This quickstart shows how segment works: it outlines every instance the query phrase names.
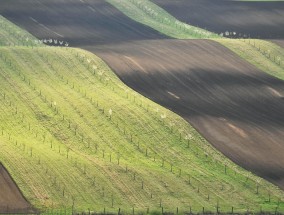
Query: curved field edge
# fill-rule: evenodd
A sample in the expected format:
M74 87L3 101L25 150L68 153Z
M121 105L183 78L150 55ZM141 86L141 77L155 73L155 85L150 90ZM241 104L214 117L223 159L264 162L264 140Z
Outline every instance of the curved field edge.
M148 0L106 0L111 4L127 16L136 21L143 24L148 26L170 37L175 38L181 39L210 38L218 38L219 36L214 33L179 21L163 9L152 2Z
M281 47L271 42L263 40L255 39L216 39L216 41L228 48L239 56L255 66L262 71L267 73L280 79L284 80L284 49Z
M215 34L202 29L191 26L178 20L174 17L151 1L146 0L142 1L138 0L106 0L129 17L134 20L144 24L168 36L179 39L193 39L198 38L211 39L230 49L239 56L263 71L277 77L278 78L283 79L284 73L283 69L284 49L273 43L268 41L255 39L231 39L221 38Z
M193 128L176 115L145 99L123 86L102 61L91 54L80 50L53 48L1 48L1 66L5 68L1 83L3 87L1 124L2 129L1 144L1 156L4 163L28 198L38 207L70 207L74 198L76 208L82 210L91 207L100 208L107 207L126 208L133 204L138 208L157 208L161 197L166 209L175 208L175 204L185 209L190 206L197 211L202 206L213 211L217 201L220 207L228 210L232 204L237 209L242 207L226 198L232 196L244 204L251 202L250 207L261 204L271 210L278 204L279 190L262 180L245 172L226 160L206 143ZM269 195L266 185L270 187L271 202L267 203ZM24 63L30 71L21 69ZM180 203L187 200L190 205ZM171 194L171 188L177 195ZM75 62L67 67L68 62ZM19 88L13 92L15 85ZM80 61L82 65L75 67ZM41 65L44 60L49 61Z
M117 212L117 207L130 214L133 206L137 211L156 210L174 211L177 206L182 211L188 211L190 207L193 212L202 211L203 206L208 211L216 211L216 205L220 211L231 211L233 206L235 211L244 212L249 208L256 211L261 207L266 211L283 210L283 192L271 184L239 168L215 150L186 122L178 116L132 91L120 81L101 59L88 52L77 49L42 47L1 47L0 57L2 93L0 97L1 104L1 133L0 137L1 151L1 160L28 199L38 208L44 209L85 211L89 208L101 212L105 207L107 211Z
M36 210L33 209L31 205L25 198L21 192L17 185L1 162L0 163L0 180L1 188L0 203L0 210L2 213L7 212L5 213L13 212L32 213L36 213ZM13 208L12 210L9 208Z
M32 35L25 31L24 31L19 27L11 22L0 15L0 25L1 29L0 34L0 46L43 46L41 42L36 38Z

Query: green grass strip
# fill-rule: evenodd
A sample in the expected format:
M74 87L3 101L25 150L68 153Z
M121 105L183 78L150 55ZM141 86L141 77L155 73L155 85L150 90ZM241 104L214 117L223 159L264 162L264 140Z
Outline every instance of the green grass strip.
M218 38L218 35L206 30L181 22L175 18L167 12L155 4L148 0L107 0L107 1L129 17L138 22L151 27L156 30L168 36L173 38L184 39L209 38Z

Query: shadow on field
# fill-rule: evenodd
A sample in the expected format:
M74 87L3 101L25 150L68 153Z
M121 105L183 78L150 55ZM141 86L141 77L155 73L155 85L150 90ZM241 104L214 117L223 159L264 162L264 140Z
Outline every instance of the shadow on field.
M103 58L116 73L124 83L145 96L179 114L189 122L215 147L239 165L263 177L284 189L284 143L284 82L262 72L239 57L226 48L215 42L207 40L171 40L148 27L133 21L103 0L65 0L10 0L0 2L0 14L24 28L39 38L59 38L69 42L71 46L81 47L93 52ZM154 0L164 7L171 7L172 13L178 17L185 20L190 19L191 23L203 27L217 31L230 30L244 32L265 38L283 38L284 33L283 6L272 3L265 7L260 3L255 3L253 8L247 3L203 0ZM264 14L262 18L252 17L256 13ZM205 23L199 23L201 16ZM259 21L265 25L258 25ZM228 25L233 27L227 30ZM273 10L274 15L268 11ZM234 26L241 27L236 30Z
M192 24L192 25L201 27L217 33L224 33L227 31L232 32L236 32L237 36L244 37L249 37L267 39L284 39L284 2L278 1L271 2L257 1L247 1L221 0L152 0L157 4L163 8L178 19L185 22Z
M162 39L167 37L162 35L158 32L144 25L138 23L130 19L118 10L108 3L102 0L91 1L87 0L82 1L70 0L68 2L55 0L42 1L28 0L24 1L20 0L12 0L8 1L0 1L0 14L27 30L37 37L37 38L46 39L50 38L67 41L70 45L78 47L112 44L147 39Z
M162 41L141 41L128 44L121 44L109 47L97 47L92 50L104 59L127 85L154 101L172 110L190 122L211 144L235 162L243 167L276 184L283 189L284 185L284 146L282 142L284 135L284 82L261 71L238 57L227 49L212 41L200 40L164 40Z

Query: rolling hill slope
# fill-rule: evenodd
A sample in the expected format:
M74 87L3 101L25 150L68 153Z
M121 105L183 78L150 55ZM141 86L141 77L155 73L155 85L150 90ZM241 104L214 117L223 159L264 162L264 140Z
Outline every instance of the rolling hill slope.
M133 21L108 3L102 0L90 1L86 0L54 1L40 1L30 0L25 2L17 0L11 0L7 2L0 2L1 6L0 11L9 18L27 29L41 39L61 37L69 41L71 45L77 46L89 50L103 58L123 81L141 93L180 114L188 121L192 123L211 143L237 163L272 182L283 189L284 185L283 170L283 144L278 144L282 142L284 130L282 121L283 115L283 105L282 101L283 87L283 82L265 74L260 70L241 59L236 54L213 41L203 40L198 41L190 40L166 40L168 37L146 26ZM135 19L141 18L140 14L151 15L144 12L145 7L136 6L132 8L138 11ZM234 45L230 48L237 48L237 52L244 48L256 49L248 44L242 43L242 48ZM192 31L176 31L181 34L188 33L192 38ZM179 26L169 25L174 32ZM267 59L269 65L281 69ZM277 156L271 157L271 151L275 151ZM151 27L160 27L160 21ZM210 124L213 129L209 129L205 126ZM147 21L154 19L148 16ZM204 56L208 58L204 64ZM248 52L251 58L253 52ZM263 57L260 51L256 53ZM148 74L153 74L150 80ZM160 15L167 15L163 11ZM209 73L211 78L207 78Z
M284 39L284 18L283 14L284 10L284 6L283 1L256 1L252 2L246 1L222 0L151 0L164 9L179 20L204 29L218 33L232 32L230 36L233 37L237 37L269 39ZM234 31L236 35L232 34Z
M91 1L85 0L80 1L76 0L64 1L51 0L45 1L39 1L29 0L24 2L21 0L15 0L11 1L2 1L1 3L0 14L12 21L29 32L32 32L37 38L44 39L54 39L67 41L72 47L85 47L97 45L108 45L138 40L157 39L164 39L169 37L149 27L136 22L130 19L125 15L110 4L102 0Z
M188 212L209 211L238 211L243 212L247 210L257 211L261 209L267 211L283 211L283 192L271 184L239 168L225 158L215 150L186 122L178 116L134 92L120 81L103 61L91 53L79 49L54 47L36 47L37 43L30 47L22 46L0 46L1 119L0 123L0 160L8 170L27 199L35 206L43 210L62 211L97 211L118 212L119 207L123 213L141 212L170 211ZM1 44L6 44L8 37L1 37Z
M127 16L136 21L147 26L149 26L158 31L172 38L183 39L209 38L217 38L220 36L211 32L185 23L178 20L170 14L168 13L160 7L153 3L149 0L142 0L144 1L134 0L129 1L127 0L119 0L121 1L113 0L106 0L108 2L121 11Z
M269 41L254 39L217 39L216 41L222 44L234 52L247 61L261 70L267 73L280 79L284 80L284 48L276 44Z
M151 41L146 44L142 42L133 42L131 49L124 45L113 45L109 47L92 48L92 51L101 55L112 67L127 84L158 103L170 108L181 115L191 123L216 147L231 159L240 165L275 183L283 189L284 185L283 170L284 161L281 155L284 153L281 141L283 133L282 114L274 115L274 111L281 112L283 90L281 82L262 74L260 70L280 79L284 78L283 60L284 56L284 49L268 41L252 39L213 39L237 54L239 56L234 55L222 47L204 40L196 42L192 41L183 42L179 41ZM190 38L194 33L186 28L186 24L176 20L177 25L171 25L163 20L168 20L168 13L148 1L132 1L127 5L127 1L120 1L110 0L112 4L133 19L159 30L159 24L147 22L142 16L137 15L141 10L145 16L153 17L151 11L155 11L159 16L158 22L162 24L167 23L170 30L161 32L174 36L170 32L177 34L176 38ZM238 128L246 132L248 136L244 137L239 132L227 130L227 120L234 120ZM254 84L257 91L261 91L261 96L252 95L253 99L248 102L245 95L241 91L251 92ZM244 62L238 60L238 56L255 66L259 71L251 73L254 69ZM172 101L171 95L163 94L170 91L174 93L181 101ZM196 83L201 86L203 82L203 92L197 91L191 84ZM175 12L181 15L187 14L187 6ZM150 83L163 79L165 83L160 82L154 87L149 87ZM176 79L162 78L166 72ZM232 6L239 3L225 2L226 7ZM269 100L267 108L263 108L263 100ZM145 74L145 70L152 74L151 81ZM246 82L250 82L252 73L254 81L248 87ZM201 80L195 81L196 74L201 74ZM211 84L218 86L220 91L211 88ZM134 53L132 59L125 59L130 53ZM182 5L182 1L175 1L175 6ZM132 74L131 70L143 72L140 74ZM206 105L199 100L211 101ZM220 117L225 118L225 122L219 122ZM199 38L206 38L205 34L200 34ZM226 98L230 98L233 103L229 104ZM130 12L128 6L135 5ZM237 90L229 85L239 86ZM275 155L273 159L269 157L271 153ZM146 58L147 65L142 66ZM221 108L223 113L219 113L218 108ZM216 129L209 129L209 124ZM200 5L206 5L204 0ZM150 66L152 59L156 60ZM274 16L270 16L270 23ZM117 62L124 62L124 66ZM220 140L220 136L227 137ZM188 96L193 90L194 94ZM234 74L237 69L239 74ZM258 88L265 84L264 88ZM210 76L212 80L205 77ZM279 22L275 22L271 27ZM207 56L205 61L203 56ZM278 34L273 33L274 37ZM211 64L210 68L206 67ZM171 56L179 56L174 58ZM230 64L235 66L228 66Z

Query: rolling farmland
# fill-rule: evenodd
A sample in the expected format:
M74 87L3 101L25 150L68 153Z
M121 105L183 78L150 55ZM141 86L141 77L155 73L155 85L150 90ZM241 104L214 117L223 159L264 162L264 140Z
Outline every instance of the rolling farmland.
M218 203L218 210L231 211L233 206L235 211L245 210L242 204L246 204L252 210L262 206L263 210L282 210L282 205L279 201L283 193L270 184L241 169L226 159L208 144L197 132L178 116L134 92L123 84L101 60L92 54L78 49L54 47L44 47L35 44L31 46L1 46L1 92L1 160L27 199L40 210L83 211L92 210L114 212L121 208L122 212L129 213L133 210L142 211L174 211L178 206L180 211L192 210L196 212L204 210L215 211ZM239 201L237 205L235 199Z
M216 33L234 32L237 34L235 35L230 34L231 37L237 37L269 39L284 39L284 5L283 1L258 1L254 2L246 1L220 0L164 0L153 0L153 2L160 6L181 21L203 28Z
M146 8L154 7L145 14L145 6L130 4L124 11L125 1L82 0L58 1L11 0L0 2L0 13L37 37L40 41L1 17L0 24L2 28L0 32L1 110L0 160L11 175L27 200L25 207L30 210L29 203L46 213L63 213L88 212L133 214L133 213L236 212L260 211L283 212L283 151L283 103L284 87L282 62L283 48L262 40L237 40L221 39L207 31L182 24L158 7L146 1ZM215 39L176 40L172 37L183 39L211 37ZM0 210L9 210L0 198ZM159 17L153 16L153 9L161 12ZM7 189L2 198L12 193ZM278 186L274 185L254 175L258 175ZM236 164L254 173L247 172ZM7 173L0 175L1 181ZM48 47L43 44L62 47ZM87 51L67 46L83 48ZM224 154L236 163L229 161ZM126 16L132 17L136 22Z
M209 41L177 41L173 40L167 41L163 40L158 43L154 41L148 41L147 45L138 42L129 48L123 45L114 46L107 52L105 47L100 51L96 50L112 67L126 84L160 104L169 108L186 119L219 150L228 156L235 162L255 172L283 188L282 170L283 166L283 146L277 144L283 139L282 114L283 105L282 98L284 87L283 82L264 73L249 64L215 42ZM176 52L181 54L173 60L168 56L176 56ZM141 53L130 58L130 53ZM147 58L147 66L141 68ZM274 154L273 160L269 157L270 153ZM163 56L157 50L162 50ZM201 60L206 56L206 61ZM155 85L151 84L154 79Z
M79 32L90 32L89 24L83 18L78 21L77 17L81 13L88 17L105 16L99 11L94 11L89 9L98 3L103 4L103 1L84 1L80 3L68 3L70 13L64 13L74 19L65 23L64 19L56 18L55 14L62 14L65 9L60 3L49 4L45 3L46 7L50 6L50 10L46 10L39 14L34 10L29 10L33 5L23 4L27 9L20 13L27 17L31 17L58 34L67 35L71 45L78 46L98 54L110 65L123 81L133 88L147 97L152 99L156 96L163 99L163 103L158 99L154 100L166 106L184 117L204 135L208 138L213 145L239 164L278 185L283 187L282 166L283 159L275 157L270 161L269 152L265 147L269 147L271 140L270 135L275 136L276 151L282 152L284 146L276 144L282 137L282 126L276 118L281 118L282 103L276 95L273 109L278 110L279 114L274 117L274 111L262 108L263 97L257 97L253 100L243 97L243 92L251 92L251 86L255 86L257 91L259 91L259 84L267 86L260 90L264 90L263 94L270 96L274 93L270 89L277 81L279 88L275 89L281 96L282 90L282 82L265 75L260 71L251 67L247 62L240 61L239 57L215 42L199 41L204 47L191 40L185 42L173 40L172 44L177 43L176 47L167 48L170 44L169 40L165 40L167 36L162 36L158 33L152 30L154 39L150 41L150 37L140 40L144 32L148 32L149 28L135 23L133 27L140 29L129 36L129 42L124 42L128 34L122 30L117 33L116 29L124 29L119 19L113 20L116 13L124 19L129 19L118 11L114 12L115 8L112 7L112 15L106 16L102 19L101 28L106 30L98 31L104 33L110 30L114 31L113 34L107 34L103 41L92 39L82 33L82 39L67 33L68 31ZM217 83L218 89L226 94L234 91L233 95L220 96L216 93L217 100L216 105L213 99L211 87L206 91L206 86L211 86L210 81L204 74L198 81L193 83L200 86L199 82L204 83L204 90L193 95L188 94L191 90L195 91L190 78L184 78L182 74L188 74L192 71L201 71L205 74L212 74L213 79L222 80L219 70L227 72L227 76L233 84L237 75L238 86L244 91L238 91L226 89L227 84ZM201 126L201 120L207 123L206 118L208 122L218 123L227 128L227 121L247 132L247 136L251 138L251 144L234 129L225 129L229 132L225 135L223 127L213 127L219 131L213 131L209 134L207 129ZM171 86L180 93L174 93L179 97L183 94L189 95L193 102L187 98L179 100L186 105L182 114L176 103L172 101L173 96L167 92ZM27 26L28 30L34 21L30 19L16 19L15 10L10 11L8 6L14 2L20 4L17 0L4 6L7 17L18 20L20 25ZM176 78L169 80L165 77L163 88L156 89L162 81L157 84L157 80L164 80L158 75L151 78L147 74L148 69L153 72L168 71ZM219 54L219 60L212 59L208 67L202 60L205 50L213 55ZM231 118L228 114L219 114L225 109L228 97L232 105L227 105L229 113L236 111L242 120L246 120L244 124L236 117ZM193 110L198 111L202 110L198 122L187 116ZM213 109L209 106L199 104L199 98L210 101L213 105ZM263 118L264 122L271 121L272 125L264 123L263 127L259 128L261 119L259 115L267 115L267 118ZM227 67L226 54L235 59L232 66ZM114 43L108 35L117 35L116 38L121 38L121 42ZM253 70L258 76L247 79L242 76L250 76L247 72ZM106 22L115 23L116 28L108 28L108 25L102 25ZM245 153L238 149L240 140L243 144ZM256 82L247 89L247 81ZM269 125L269 136L261 129L266 129ZM64 29L56 29L57 25L65 25ZM155 53L158 55L155 62L149 63L154 59ZM257 167L260 161L265 169ZM152 82L142 83L144 79L154 81ZM250 147L260 143L263 147ZM39 38L43 37L35 31L34 34ZM220 131L225 137L220 141ZM231 148L235 150L235 156L230 152ZM250 154L257 155L244 160ZM86 29L78 31L77 26ZM236 68L244 64L241 70ZM139 78L132 78L132 73ZM255 125L248 123L246 121L252 121ZM108 3L104 3L107 7L111 7ZM97 28L91 28L95 33ZM107 58L105 53L110 53ZM127 62L124 67L123 61ZM214 117L209 120L208 116ZM229 121L235 119L234 123ZM166 97L162 97L164 93ZM58 20L57 22L51 20ZM209 107L207 111L204 110Z
M140 24L133 21L111 5L102 0L90 1L83 1L71 0L67 3L64 1L51 0L45 1L37 1L29 0L24 2L20 0L14 0L12 1L5 1L1 2L1 15L16 23L19 26L24 28L40 39L49 39L49 38L67 41L72 47L85 47L99 45L113 44L138 40L153 39L162 39L167 37L149 27Z

